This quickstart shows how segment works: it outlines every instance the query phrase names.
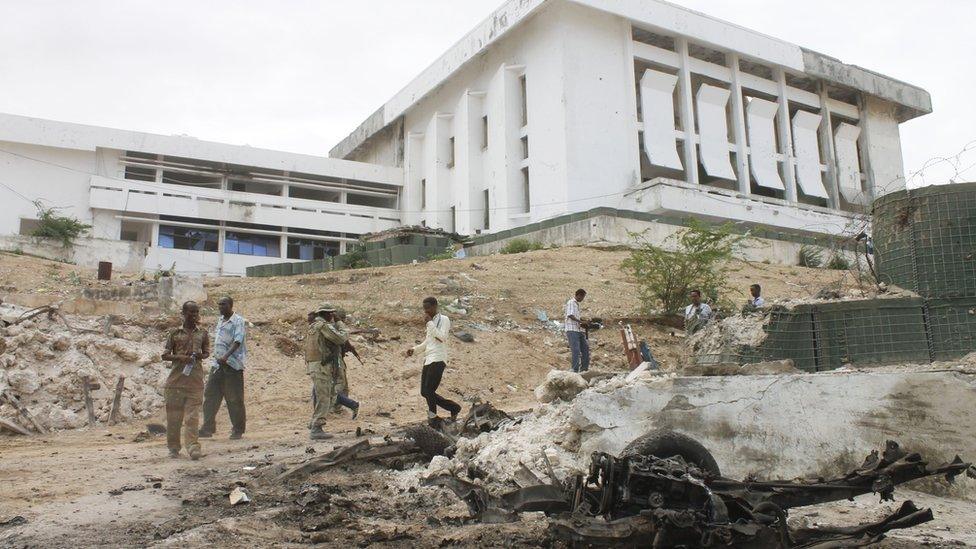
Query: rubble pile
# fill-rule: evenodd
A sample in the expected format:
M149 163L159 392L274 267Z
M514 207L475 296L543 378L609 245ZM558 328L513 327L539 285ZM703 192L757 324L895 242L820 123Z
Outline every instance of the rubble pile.
M81 427L88 423L83 387L85 377L100 387L91 392L96 419L102 423L108 420L119 375L125 375L125 381L119 412L119 419L147 418L163 405L161 390L167 371L160 359L160 337L149 337L148 329L131 326L112 326L105 330L96 320L83 317L68 317L72 329L54 319L39 317L0 329L0 392L8 391L17 397L39 422L49 429L69 429ZM7 402L0 404L0 418L15 419L19 413Z

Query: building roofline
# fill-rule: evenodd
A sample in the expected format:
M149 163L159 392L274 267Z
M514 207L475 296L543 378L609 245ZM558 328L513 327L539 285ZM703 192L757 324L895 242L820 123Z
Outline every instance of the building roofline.
M409 107L429 94L467 63L526 20L544 5L564 1L628 18L637 25L685 36L720 49L734 50L748 58L816 76L830 82L874 95L899 105L900 122L931 112L931 98L924 89L803 48L799 46L715 17L661 0L508 0L430 65L345 138L332 148L329 154L331 158L344 158L378 132L404 114Z
M252 167L367 181L402 187L402 171L398 168L332 158L258 148L244 145L234 145L203 140L187 136L170 136L43 119L4 113L0 113L0 141L74 150L94 151L99 148L159 154Z

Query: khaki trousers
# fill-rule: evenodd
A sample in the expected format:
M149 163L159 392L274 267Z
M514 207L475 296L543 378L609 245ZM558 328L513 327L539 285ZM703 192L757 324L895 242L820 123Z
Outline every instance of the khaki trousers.
M314 410L310 424L311 428L321 427L325 426L328 414L335 405L337 395L335 387L335 378L333 374L333 368L331 363L314 362L310 362L306 365L313 384L316 397Z
M173 388L166 388L164 392L167 423L167 445L169 449L179 451L181 447L180 440L181 426L182 428L184 445L189 453L201 451L198 436L198 429L203 398L202 391L197 389Z

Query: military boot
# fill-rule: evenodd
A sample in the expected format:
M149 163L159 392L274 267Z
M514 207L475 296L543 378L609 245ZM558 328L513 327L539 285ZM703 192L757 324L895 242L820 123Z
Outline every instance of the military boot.
M330 433L324 432L320 426L314 426L310 431L310 440L325 440L329 439L334 438L334 435Z

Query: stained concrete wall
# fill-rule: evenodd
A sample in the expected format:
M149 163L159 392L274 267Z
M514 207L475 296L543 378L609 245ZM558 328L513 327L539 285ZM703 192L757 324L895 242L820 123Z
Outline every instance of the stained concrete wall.
M138 272L142 270L148 244L143 243L93 238L79 238L69 247L64 247L61 242L55 239L14 235L0 235L0 250L11 252L19 251L26 254L53 260L66 262L94 269L100 261L112 262L114 271Z
M643 233L647 240L668 247L667 238L684 229L683 226L651 221L647 221L604 215L569 222L523 234L519 234L485 243L466 247L467 254L473 257L498 253L513 240L525 240L547 246L577 246L591 245L634 246L634 233ZM738 254L741 259L752 261L768 261L772 263L784 265L797 265L802 243L764 238L752 238ZM813 245L827 253L834 253L826 247ZM851 254L843 250L843 256L853 259Z
M829 373L795 375L655 378L645 377L635 383L606 392L586 390L572 402L572 423L583 431L580 456L596 450L619 453L632 439L655 428L674 429L696 438L711 451L725 475L739 479L751 474L761 479L839 474L859 465L870 451L883 448L887 439L897 440L908 451L919 451L932 461L949 461L957 454L968 460L976 457L976 373L945 372Z

